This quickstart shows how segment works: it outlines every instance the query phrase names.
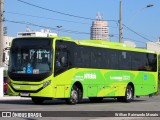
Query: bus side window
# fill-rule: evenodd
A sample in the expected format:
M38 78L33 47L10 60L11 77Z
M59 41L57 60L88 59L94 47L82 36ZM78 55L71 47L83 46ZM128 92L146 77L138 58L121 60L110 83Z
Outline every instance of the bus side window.
M157 57L155 53L154 55L152 55L151 65L152 71L157 71Z
M63 67L68 67L68 57L67 52L63 52L62 55L61 59L60 57L60 62Z
M61 67L68 67L68 53L67 52L59 51L61 52L57 51L56 58L56 67L60 68Z
M146 56L147 60L147 67L149 68L148 71L156 71L157 67L157 60L156 56L157 58L156 54L148 54L147 52L147 58Z

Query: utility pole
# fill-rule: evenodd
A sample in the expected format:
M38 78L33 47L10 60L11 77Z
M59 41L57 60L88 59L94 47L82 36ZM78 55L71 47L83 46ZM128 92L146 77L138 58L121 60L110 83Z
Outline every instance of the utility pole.
M120 0L120 4L119 15L119 43L122 43L122 0Z
M3 65L2 63L3 49L3 45L2 47L3 43L2 45L3 41L2 42L3 38L3 11L4 7L3 9L4 1L5 0L0 0L0 97L3 97L4 93L3 92L3 85L4 81L3 78L4 80L3 67L2 69Z
M60 32L59 34L60 30L60 28L63 26L56 26L57 28L58 36L60 36Z
M3 61L2 63L3 53L3 33L4 35L3 28L4 14L4 0L0 0L0 67L3 67Z

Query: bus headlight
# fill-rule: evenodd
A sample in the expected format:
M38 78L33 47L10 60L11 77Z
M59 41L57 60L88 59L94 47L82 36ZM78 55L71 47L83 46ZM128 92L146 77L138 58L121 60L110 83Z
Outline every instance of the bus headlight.
M51 84L51 80L48 80L50 81L46 81L43 85L43 89L44 88Z

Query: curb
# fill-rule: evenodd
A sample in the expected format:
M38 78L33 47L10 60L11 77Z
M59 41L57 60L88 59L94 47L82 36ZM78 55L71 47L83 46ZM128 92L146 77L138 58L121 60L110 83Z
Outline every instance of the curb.
M24 98L26 97L14 96L5 96L5 95L2 97L0 97L0 101L3 100L31 100L31 98L26 98L28 97Z

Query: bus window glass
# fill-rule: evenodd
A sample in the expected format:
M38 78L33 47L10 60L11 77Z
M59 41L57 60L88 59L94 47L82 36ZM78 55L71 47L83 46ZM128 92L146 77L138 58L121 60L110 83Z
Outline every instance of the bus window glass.
M51 47L52 43L52 39L48 38L17 38L13 40L13 44L11 48L9 64L9 72L15 74L13 73L24 74L38 74L50 72L52 69L52 49Z
M47 49L21 49L17 50L13 50L13 52L11 52L11 57L12 59L10 63L10 72L16 73L31 74L38 74L47 72L51 70L51 62L52 64L51 60L52 56L51 55L51 50Z
M157 61L156 54L148 54L147 52L146 57L146 65L149 71L156 71L157 67Z
M120 51L119 58L119 69L124 70L130 70L131 68L131 57L130 52L124 51Z

